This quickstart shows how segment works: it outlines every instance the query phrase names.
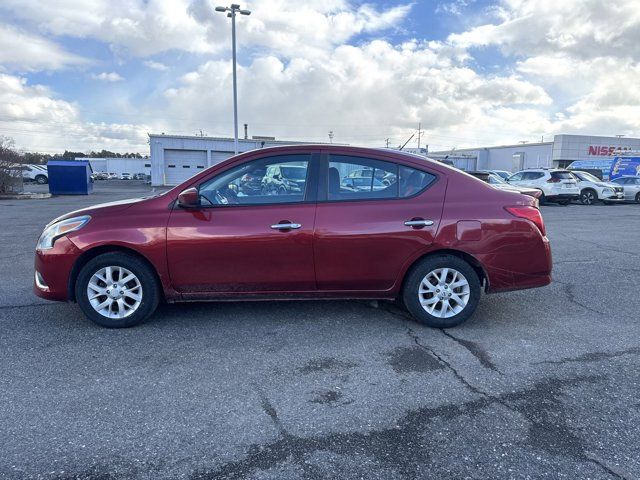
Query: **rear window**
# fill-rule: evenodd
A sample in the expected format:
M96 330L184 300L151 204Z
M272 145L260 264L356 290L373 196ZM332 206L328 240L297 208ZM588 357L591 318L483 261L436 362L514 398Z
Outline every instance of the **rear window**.
M571 172L565 171L559 171L555 172L551 172L551 177L555 179L568 180L574 180L575 178L572 174Z

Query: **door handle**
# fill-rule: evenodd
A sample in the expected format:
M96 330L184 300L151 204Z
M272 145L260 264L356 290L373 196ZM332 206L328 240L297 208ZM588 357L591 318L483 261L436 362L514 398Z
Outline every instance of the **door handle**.
M415 228L425 227L426 226L430 226L434 224L434 221L431 220L419 219L416 218L411 220L403 222L405 226L407 226Z
M271 229L281 230L285 230L298 229L302 227L302 225L297 223L279 223L277 224L271 225Z

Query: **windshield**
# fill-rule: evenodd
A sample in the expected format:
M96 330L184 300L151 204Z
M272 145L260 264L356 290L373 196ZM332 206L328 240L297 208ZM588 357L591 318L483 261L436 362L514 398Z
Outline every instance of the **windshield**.
M503 179L496 175L492 174L491 173L488 177L488 180L487 180L489 184L503 184L508 183L503 180Z
M602 181L593 175L587 172L573 172L580 180L593 182L598 183Z

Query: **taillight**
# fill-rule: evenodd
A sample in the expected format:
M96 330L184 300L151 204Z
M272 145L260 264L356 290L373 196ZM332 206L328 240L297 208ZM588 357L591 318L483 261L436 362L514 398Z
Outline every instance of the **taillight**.
M544 237L546 234L544 223L541 213L538 208L530 206L514 206L510 207L505 207L505 210L514 216L528 220L535 224Z

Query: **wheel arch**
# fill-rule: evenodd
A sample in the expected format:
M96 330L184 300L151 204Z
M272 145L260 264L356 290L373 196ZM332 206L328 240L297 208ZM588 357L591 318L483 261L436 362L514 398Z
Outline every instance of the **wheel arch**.
M76 302L75 293L75 289L77 277L81 270L89 261L98 256L107 253L115 253L120 252L134 256L141 260L149 266L154 275L158 285L162 301L166 301L162 282L157 270L151 261L138 251L128 247L120 245L101 245L92 248L82 253L73 266L69 276L68 287L68 299L73 302Z
M415 259L404 272L402 279L400 292L404 292L405 283L413 269L423 260L430 257L445 255L449 255L457 257L463 260L471 266L478 276L481 286L486 292L489 287L489 278L487 273L481 263L472 255L464 251L453 249L438 249L424 254Z

